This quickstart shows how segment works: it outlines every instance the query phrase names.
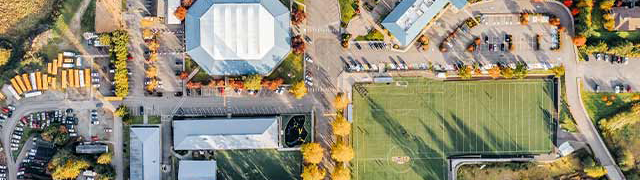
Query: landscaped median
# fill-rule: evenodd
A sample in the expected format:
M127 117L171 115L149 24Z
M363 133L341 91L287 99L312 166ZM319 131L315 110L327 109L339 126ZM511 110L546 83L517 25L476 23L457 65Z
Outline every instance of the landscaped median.
M352 18L359 13L359 5L357 4L360 0L338 0L340 8L341 20L341 27L347 27L347 26Z

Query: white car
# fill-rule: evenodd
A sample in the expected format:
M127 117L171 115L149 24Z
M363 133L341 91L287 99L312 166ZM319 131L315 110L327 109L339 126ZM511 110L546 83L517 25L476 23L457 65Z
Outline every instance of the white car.
M305 55L305 56L304 60L310 63L314 63L313 62L312 58L308 55Z

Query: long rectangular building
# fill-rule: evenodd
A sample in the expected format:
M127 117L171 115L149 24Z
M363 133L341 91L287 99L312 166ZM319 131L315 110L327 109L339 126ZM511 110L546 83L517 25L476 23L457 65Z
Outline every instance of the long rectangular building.
M161 178L160 165L161 146L160 137L160 127L156 125L149 126L132 126L130 129L130 179L133 180L157 180Z
M189 120L177 120L173 121L173 135L174 149L179 150L214 150L237 149L275 149L280 147L279 140L279 117L274 116L270 117L248 118L230 118L232 119L220 118L197 119Z

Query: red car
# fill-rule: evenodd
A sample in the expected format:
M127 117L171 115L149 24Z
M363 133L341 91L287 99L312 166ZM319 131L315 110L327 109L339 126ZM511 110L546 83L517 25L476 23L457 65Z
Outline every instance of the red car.
M99 140L98 136L91 136L91 140L94 141L99 141Z
M2 110L4 113L8 113L10 110L7 108L2 108Z

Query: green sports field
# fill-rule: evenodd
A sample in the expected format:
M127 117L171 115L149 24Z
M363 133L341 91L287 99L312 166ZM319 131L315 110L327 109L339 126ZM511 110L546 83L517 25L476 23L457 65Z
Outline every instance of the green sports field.
M362 180L391 179L447 179L448 157L459 155L507 155L548 153L552 150L553 124L552 115L555 110L553 103L554 91L553 81L545 79L485 81L437 81L421 78L394 78L395 82L388 84L358 84L354 86L353 95L354 113L353 143L356 156L354 163L354 179Z

